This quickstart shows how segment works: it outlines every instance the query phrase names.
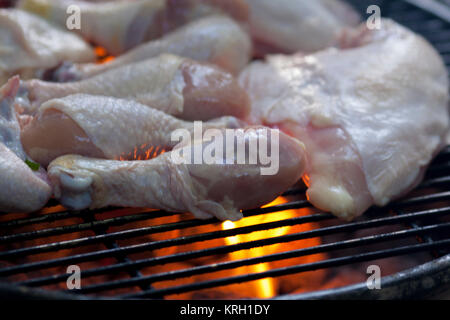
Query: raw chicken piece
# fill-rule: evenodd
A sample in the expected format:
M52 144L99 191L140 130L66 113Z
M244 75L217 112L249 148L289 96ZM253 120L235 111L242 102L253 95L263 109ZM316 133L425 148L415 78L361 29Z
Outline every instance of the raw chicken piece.
M63 97L72 94L81 93L131 99L151 107L187 120L206 120L226 115L245 117L250 109L247 95L233 76L211 65L203 64L184 58L166 54L158 57L112 70L82 81L70 83L54 83L37 80L32 80L23 84L23 91L28 92L28 98L31 105L28 112L35 110L43 103L53 98Z
M425 168L444 143L445 134L449 128L448 93L448 74L440 56L423 38L390 20L382 20L382 29L370 31L363 25L355 40L359 47L346 50L329 49L313 55L275 56L268 58L267 62L255 62L242 74L240 80L243 87L247 89L252 103L250 122L276 126L296 137L306 145L308 165L304 179L309 187L307 194L313 205L349 220L361 214L373 204L382 206L413 188L420 180Z
M33 160L45 166L57 157L68 154L77 154L85 156L110 159L128 158L135 159L142 157L147 158L155 148L166 150L173 148L179 141L171 141L171 133L178 129L185 129L193 133L194 123L180 120L162 112L132 101L100 96L78 94L58 99L51 100L42 105L35 117L24 126L21 133L21 140L25 150ZM202 129L221 128L236 128L241 126L241 122L234 117L224 117L204 123Z
M0 85L4 84L12 75L19 74L24 78L29 78L38 76L39 72L55 67L63 61L84 62L91 62L95 60L95 56L93 51L86 42L72 33L58 29L44 20L24 11L13 9L0 9Z
M293 53L299 51L307 53L327 48L338 43L338 39L341 33L345 28L356 26L360 21L359 16L350 6L339 0L279 0L275 1L271 0L246 0L250 8L250 30L255 42L255 48L257 55L261 55L271 52L276 52Z
M86 208L97 208L109 206L122 206L160 208L171 211L192 212L197 218L206 219L214 216L221 220L237 220L243 217L239 210L258 207L273 200L297 181L303 172L304 162L304 148L298 141L280 133L278 142L279 152L279 172L274 175L261 175L261 164L225 164L227 159L234 161L237 156L234 152L230 154L223 152L223 156L214 164L181 164L174 160L174 152L191 152L197 145L204 151L209 142L198 141L148 161L120 161L102 160L77 156L64 156L53 161L49 167L49 176L54 186L54 193L64 206L77 209ZM236 150L242 145L247 147L256 141L266 143L274 130L259 128L244 133L244 139L238 142Z
M19 85L19 81L18 77L14 77L0 89L0 212L28 212L37 210L43 207L51 196L51 190L45 172L41 169L33 172L25 162L26 156L20 143L20 128L14 108L14 101Z
M151 0L119 1L100 3L92 3L74 0L21 0L18 7L41 16L51 22L55 23L63 28L67 28L67 22L71 22L68 8L75 7L80 9L80 28L73 29L88 40L106 49L110 54L118 55L146 41L158 38L164 34L190 21L209 15L221 13L229 13L239 19L243 20L247 18L248 9L243 0Z
M65 64L55 72L54 77L56 81L62 82L85 79L106 71L132 63L155 57L163 53L169 53L193 59L194 60L212 63L233 74L238 74L247 65L250 60L252 51L252 46L250 38L242 29L238 24L228 17L218 16L212 16L195 21L167 35L160 39L143 44L128 52L112 60L102 64L89 63L87 64Z

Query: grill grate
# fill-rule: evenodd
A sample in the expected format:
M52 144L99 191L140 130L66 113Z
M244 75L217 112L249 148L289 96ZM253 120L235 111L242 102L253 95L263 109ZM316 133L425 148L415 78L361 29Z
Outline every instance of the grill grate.
M401 256L417 256L421 263L441 257L450 253L450 147L446 147L432 164L423 183L407 197L384 208L373 208L357 221L345 224L331 215L314 209L305 199L305 188L301 183L284 194L288 202L243 212L246 218L261 218L260 222L225 230L217 220L199 221L190 216L156 210L111 208L94 211L68 212L52 200L42 212L30 214L4 214L0 216L0 278L10 284L33 288L38 287L50 290L64 290L68 274L64 271L69 265L78 264L82 267L81 276L83 287L71 293L96 296L112 296L122 298L160 298L262 279L301 274L318 270L336 270L344 266ZM450 66L450 26L448 22L405 1L372 1L355 1L355 6L363 11L370 4L379 4L384 13L427 37L443 55L446 65ZM253 266L309 256L326 254L323 259L267 268L263 271L236 274L232 271L246 266ZM224 239L269 230L278 230L292 226L292 232L227 245ZM227 255L254 248L266 247L282 245L283 250L237 259L226 259ZM276 221L264 220L267 215L286 212L288 210L302 210L305 214ZM323 242L312 245L296 247L291 245L319 237ZM193 281L172 282L181 279L197 279ZM305 230L296 230L302 226L310 226ZM172 281L169 285L161 286L165 281Z

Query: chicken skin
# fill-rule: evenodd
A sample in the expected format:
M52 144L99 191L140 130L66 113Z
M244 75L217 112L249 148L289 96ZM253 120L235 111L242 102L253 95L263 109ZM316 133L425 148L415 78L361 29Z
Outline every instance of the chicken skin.
M255 164L236 164L236 153L223 152L214 164L191 164L176 161L173 153L190 154L193 148L199 147L204 151L210 141L197 141L146 161L120 161L102 160L71 155L58 158L49 165L49 176L53 184L55 197L66 207L76 209L89 208L93 209L110 206L150 207L179 212L191 212L198 218L203 219L215 217L221 220L237 220L243 217L239 210L258 207L273 200L298 180L303 172L304 164L304 150L302 145L295 139L281 133L277 144L279 159L279 171L272 175L262 175L260 170L263 165L259 161ZM273 130L265 128L258 128L250 131L245 130L244 137L238 144L244 147L256 142L267 140Z
M34 171L25 163L27 157L21 146L20 139L20 129L16 113L15 114L14 103L15 96L19 87L19 81L18 77L14 77L0 89L0 186L1 190L0 195L0 212L29 212L41 209L47 202L51 195L52 191L45 172L40 168Z
M102 64L91 63L81 64L74 64L66 63L54 72L53 77L55 81L66 82L86 79L112 69L158 56L163 53L167 53L189 58L195 60L214 64L235 75L242 71L250 60L252 52L252 45L250 37L238 24L228 17L220 16L211 16L190 23L159 39L147 42L114 59Z
M5 83L11 77L16 74L26 79L37 77L43 72L48 69L54 68L64 61L81 62L91 62L95 60L95 55L92 49L86 42L76 35L70 32L59 29L42 19L24 11L15 9L0 9L0 86Z
M248 114L250 107L247 94L239 85L236 79L231 75L212 65L202 64L186 58L166 54L155 58L117 68L82 81L67 83L56 83L33 80L23 83L22 91L26 93L30 104L23 107L32 114L40 105L49 100L79 93L108 96L133 100L140 103L186 120L207 120L227 115L243 118Z
M344 219L350 220L361 214L373 204L382 206L407 192L419 183L426 167L444 144L449 127L449 110L448 75L441 57L427 41L404 27L390 20L384 19L380 30L368 30L364 24L351 42L356 46L345 50L329 49L312 55L274 56L268 58L266 62L255 62L244 71L240 78L241 85L247 89L252 103L250 122L275 126L305 143L308 161L304 179L309 188L307 192L310 201L321 209L329 211Z
M338 44L338 40L342 32L347 28L357 26L360 20L359 15L349 6L340 0L279 0L275 1L269 0L246 0L250 9L250 31L255 43L255 48L257 55L279 52L286 53L294 53L299 51L309 53L323 49Z
M75 0L23 0L19 2L18 7L41 16L65 29L70 21L69 8L79 8L80 26L73 30L89 41L104 48L112 55L119 55L144 42L156 39L184 24L202 17L217 14L229 14L238 20L246 20L248 13L248 8L243 0L152 0L118 1L102 3L92 3Z
M26 152L33 160L45 166L57 157L68 154L76 154L85 156L109 159L120 159L126 160L151 157L150 151L172 149L179 141L171 139L171 133L178 129L184 129L190 132L194 131L194 123L180 120L162 112L132 101L100 96L78 94L51 100L43 104L36 115L32 120L28 120L21 133L21 141ZM241 126L242 122L233 117L221 117L202 124L202 130L214 128L237 128Z

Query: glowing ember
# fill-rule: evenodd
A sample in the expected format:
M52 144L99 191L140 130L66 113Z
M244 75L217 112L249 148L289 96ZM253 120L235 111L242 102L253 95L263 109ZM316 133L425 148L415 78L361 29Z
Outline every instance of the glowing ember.
M101 47L96 47L95 50L96 55L99 57L103 57L107 55L107 53L105 49Z
M97 47L94 49L97 57L97 62L100 64L105 63L114 59L115 57L108 54L108 52L102 47Z
M149 160L154 158L166 152L167 151L163 148L158 146L155 147L150 145L144 144L140 146L135 148L134 149L134 150L126 154L123 154L116 158L116 160L124 161L143 160Z

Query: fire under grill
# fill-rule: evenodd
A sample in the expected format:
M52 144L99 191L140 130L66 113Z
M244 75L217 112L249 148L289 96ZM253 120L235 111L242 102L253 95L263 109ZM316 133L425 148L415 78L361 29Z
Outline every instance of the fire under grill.
M300 182L276 201L262 208L244 211L244 220L235 223L213 220L196 220L190 215L147 209L111 208L100 210L69 212L53 200L42 211L31 214L1 214L0 219L0 297L59 298L77 299L105 297L112 298L192 299L207 298L281 298L285 299L360 297L391 298L419 297L447 290L450 286L450 160L450 147L446 147L433 162L420 186L405 197L384 208L372 208L362 217L353 222L344 222L311 206L306 199L304 185ZM441 53L447 65L450 66L450 25L445 16L447 11L432 6L429 10L419 6L421 1L353 1L363 14L370 3L380 5L383 15L391 17L426 37ZM379 266L383 277L381 290L369 290L366 284L367 266ZM72 279L71 265L80 268L81 289L69 290L67 285Z

